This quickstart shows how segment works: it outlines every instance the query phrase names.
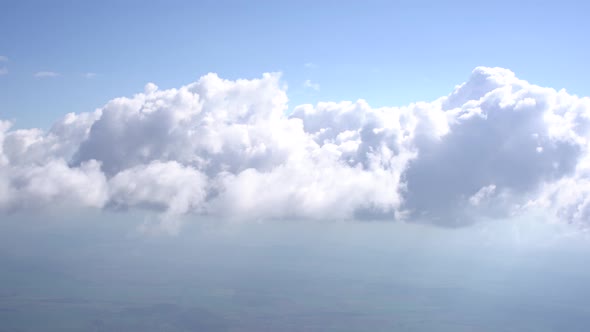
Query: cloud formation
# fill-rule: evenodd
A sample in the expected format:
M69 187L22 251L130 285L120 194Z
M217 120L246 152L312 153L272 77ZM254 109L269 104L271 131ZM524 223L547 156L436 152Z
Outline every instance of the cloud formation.
M264 74L260 79L229 81L211 73L179 89L161 90L150 82L142 92L131 97L114 99L93 113L68 114L45 133L39 129L11 130L9 121L0 123L0 213L53 206L80 206L119 210L146 209L160 213L164 225L175 230L174 216L190 214L235 219L384 219L426 222L447 226L467 224L478 218L509 215L531 209L545 209L564 221L585 224L590 216L590 156L587 149L590 132L590 99L530 84L506 69L477 67L464 85L457 86L451 94L431 102L418 102L407 106L373 108L364 101L300 105L287 115L287 98L278 74Z

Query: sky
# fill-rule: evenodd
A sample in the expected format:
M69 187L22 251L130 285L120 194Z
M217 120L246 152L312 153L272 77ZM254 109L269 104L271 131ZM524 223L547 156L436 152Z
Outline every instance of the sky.
M587 331L590 311L587 258L590 252L590 102L587 30L589 5L579 1L108 1L0 1L0 321L3 328L18 331L367 331L500 331Z
M585 62L590 56L585 38L589 27L584 15L589 9L587 4L577 1L496 1L492 3L480 1L346 1L259 1L253 4L245 1L16 1L6 0L0 15L0 69L0 118L12 120L18 128L40 127L47 128L59 117L70 112L90 112L114 98L140 92L146 83L152 82L165 89L189 83L212 71L227 79L254 78L265 72L282 72L282 82L288 86L289 108L305 103L365 99L372 106L400 106L419 101L430 101L449 93L454 86L464 81L476 66L511 68L522 79L584 96L589 94L585 78L590 74Z

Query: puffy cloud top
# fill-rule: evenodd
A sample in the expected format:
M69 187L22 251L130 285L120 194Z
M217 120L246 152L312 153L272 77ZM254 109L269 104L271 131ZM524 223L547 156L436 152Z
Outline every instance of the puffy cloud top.
M531 208L543 208L567 222L585 223L590 213L590 156L587 151L590 134L590 99L573 96L565 92L536 86L519 79L508 69L477 67L467 81L448 95L432 102L420 102L403 107L372 108L364 101L300 105L287 115L287 96L277 74L264 74L260 79L229 81L211 73L179 89L161 90L150 82L142 92L129 98L116 98L94 113L68 114L46 132L37 129L11 130L8 122L0 120L0 213L53 206L73 207L84 206L111 209L146 209L160 212L162 223L175 230L174 216L189 214L236 219L388 219L429 222L449 226L465 224L477 218L511 214Z

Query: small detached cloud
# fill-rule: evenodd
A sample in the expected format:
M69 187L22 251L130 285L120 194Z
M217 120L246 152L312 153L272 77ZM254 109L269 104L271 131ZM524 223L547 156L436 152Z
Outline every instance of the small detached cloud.
M33 76L36 78L51 78L58 77L60 74L56 72L50 71L38 71L40 72L36 72Z
M87 79L92 79L96 77L97 75L96 73L92 72L86 72L88 73L84 73L83 76Z
M317 83L315 83L310 80L306 80L303 84L304 87L310 89L317 91L321 90L320 89L320 85Z
M307 68L312 69L320 67L316 64L311 62L308 62L304 64L304 67Z

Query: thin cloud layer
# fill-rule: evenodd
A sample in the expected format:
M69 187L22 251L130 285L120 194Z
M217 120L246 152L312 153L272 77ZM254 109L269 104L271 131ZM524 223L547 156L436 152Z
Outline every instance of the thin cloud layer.
M33 76L36 78L53 78L59 76L59 73L51 71L38 71L40 72L36 72Z
M402 107L371 108L365 101L300 105L287 115L287 97L277 74L265 74L260 79L228 81L211 74L178 89L162 90L150 83L143 92L129 98L116 98L94 113L68 114L46 132L37 129L11 130L9 121L0 122L0 210L4 213L26 209L40 210L53 206L113 209L145 209L159 212L163 225L174 231L177 227L173 217L188 214L234 219L384 219L428 222L446 226L467 224L478 218L509 215L532 209L544 209L564 221L585 224L590 213L590 158L587 145L590 133L590 99L532 85L505 69L477 67L466 83L457 86L453 92L432 102L421 102Z
M0 76L8 74L8 69L5 65L1 65L3 66L0 66ZM8 57L0 55L0 64L2 64L8 62Z

